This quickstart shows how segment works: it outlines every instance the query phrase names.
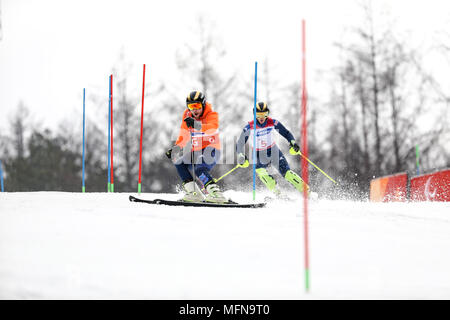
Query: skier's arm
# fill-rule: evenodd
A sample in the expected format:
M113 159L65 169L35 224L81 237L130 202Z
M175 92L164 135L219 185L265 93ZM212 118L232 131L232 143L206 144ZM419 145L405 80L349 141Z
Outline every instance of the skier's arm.
M291 132L282 125L280 121L275 120L275 126L274 126L277 131L290 143L294 140L295 142L295 139Z
M291 132L284 127L279 121L275 120L275 127L284 138L288 140L291 149L290 150L291 154L295 154L299 152L300 151L300 147L299 146L296 142L294 137Z
M237 154L244 153L244 151L245 145L249 137L250 133L250 125L246 125L241 133L241 134L236 144L236 150Z
M186 110L183 114L182 121L180 128L178 137L176 141L176 145L182 148L184 148L186 145L189 140L190 142L190 133L186 123L184 120L185 119L187 115L187 111Z

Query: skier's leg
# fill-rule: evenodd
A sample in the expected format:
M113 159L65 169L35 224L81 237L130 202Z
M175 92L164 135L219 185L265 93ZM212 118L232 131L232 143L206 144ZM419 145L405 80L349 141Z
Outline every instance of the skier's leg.
M229 201L224 197L219 187L215 182L209 172L216 164L220 157L220 150L210 147L206 147L203 151L202 156L198 160L198 164L196 164L196 169L195 171L197 176L203 185L207 193L205 200L209 202L217 202L221 203Z
M272 148L267 149L256 152L257 158L256 168L256 172L259 178L269 190L279 197L280 191L277 185L277 183L274 177L267 172L266 168L271 164L272 156Z
M278 151L278 169L281 175L300 192L303 192L304 188L304 186L306 186L309 193L309 186L306 185L302 179L298 174L291 170L289 164L286 159L282 152L277 147Z
M186 182L193 181L193 178L188 168L189 165L188 165L184 163L179 163L181 164L175 164L176 169L178 174L183 182Z
M216 164L220 157L220 151L210 147L206 147L203 151L201 155L196 159L195 168L195 174L202 184L204 186L214 180L210 173L210 171Z
M185 195L183 198L184 201L189 201L194 202L203 201L203 196L201 190L193 179L192 175L188 169L192 166L190 158L190 155L186 155L174 162L178 174L183 182L182 185L184 192L185 190Z
M298 174L291 170L288 170L285 175L285 179L295 187L299 192L303 192L305 186L307 189L308 193L310 192L309 187L302 179Z
M274 149L272 153L272 157L273 157L272 163L276 166L280 174L284 177L286 173L290 168L289 164L284 155L281 151L277 146L275 146L271 149Z
M261 167L255 170L260 180L264 183L267 188L278 196L279 194L280 196L280 191L277 185L277 183L273 176L269 174L265 167Z

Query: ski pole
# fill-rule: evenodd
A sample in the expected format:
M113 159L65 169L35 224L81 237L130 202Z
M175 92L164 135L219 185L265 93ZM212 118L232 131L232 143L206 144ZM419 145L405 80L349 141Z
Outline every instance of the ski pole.
M195 184L197 179L195 171L194 161L195 161L194 153L193 136L193 131L192 129L188 130L190 131L191 153L191 158L193 177L194 184Z
M217 182L223 178L231 173L239 167L239 165L236 165L236 166L227 172L219 178L214 180L216 182Z
M336 184L338 183L328 175L321 169L310 160L301 153L300 151L296 152L295 151L293 152L289 152L293 155L300 155L312 165L317 169L329 179Z

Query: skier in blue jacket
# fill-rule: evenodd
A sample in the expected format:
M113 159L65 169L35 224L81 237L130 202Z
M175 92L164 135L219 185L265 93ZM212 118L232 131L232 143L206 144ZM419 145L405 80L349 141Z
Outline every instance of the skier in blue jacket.
M269 190L273 192L278 198L282 195L273 176L269 174L266 169L270 164L275 165L282 176L299 191L303 192L305 186L309 193L309 186L305 184L300 176L290 169L288 162L281 151L277 146L274 139L274 131L276 130L289 142L291 149L291 153L298 152L300 148L291 132L285 128L281 122L269 117L269 109L266 102L258 102L256 105L256 156L257 160L256 165L256 172L259 178ZM255 127L254 121L250 121L244 128L236 144L237 162L240 167L248 167L249 163L244 150L246 141L250 138L250 145L254 148L253 144Z

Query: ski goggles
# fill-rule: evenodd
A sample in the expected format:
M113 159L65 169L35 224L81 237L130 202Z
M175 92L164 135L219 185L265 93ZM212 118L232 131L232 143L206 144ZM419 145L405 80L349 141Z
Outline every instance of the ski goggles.
M268 117L269 112L267 111L263 112L256 112L256 117L259 118L264 118Z
M187 108L190 110L199 110L203 108L203 107L202 103L190 103L192 104L187 104Z

